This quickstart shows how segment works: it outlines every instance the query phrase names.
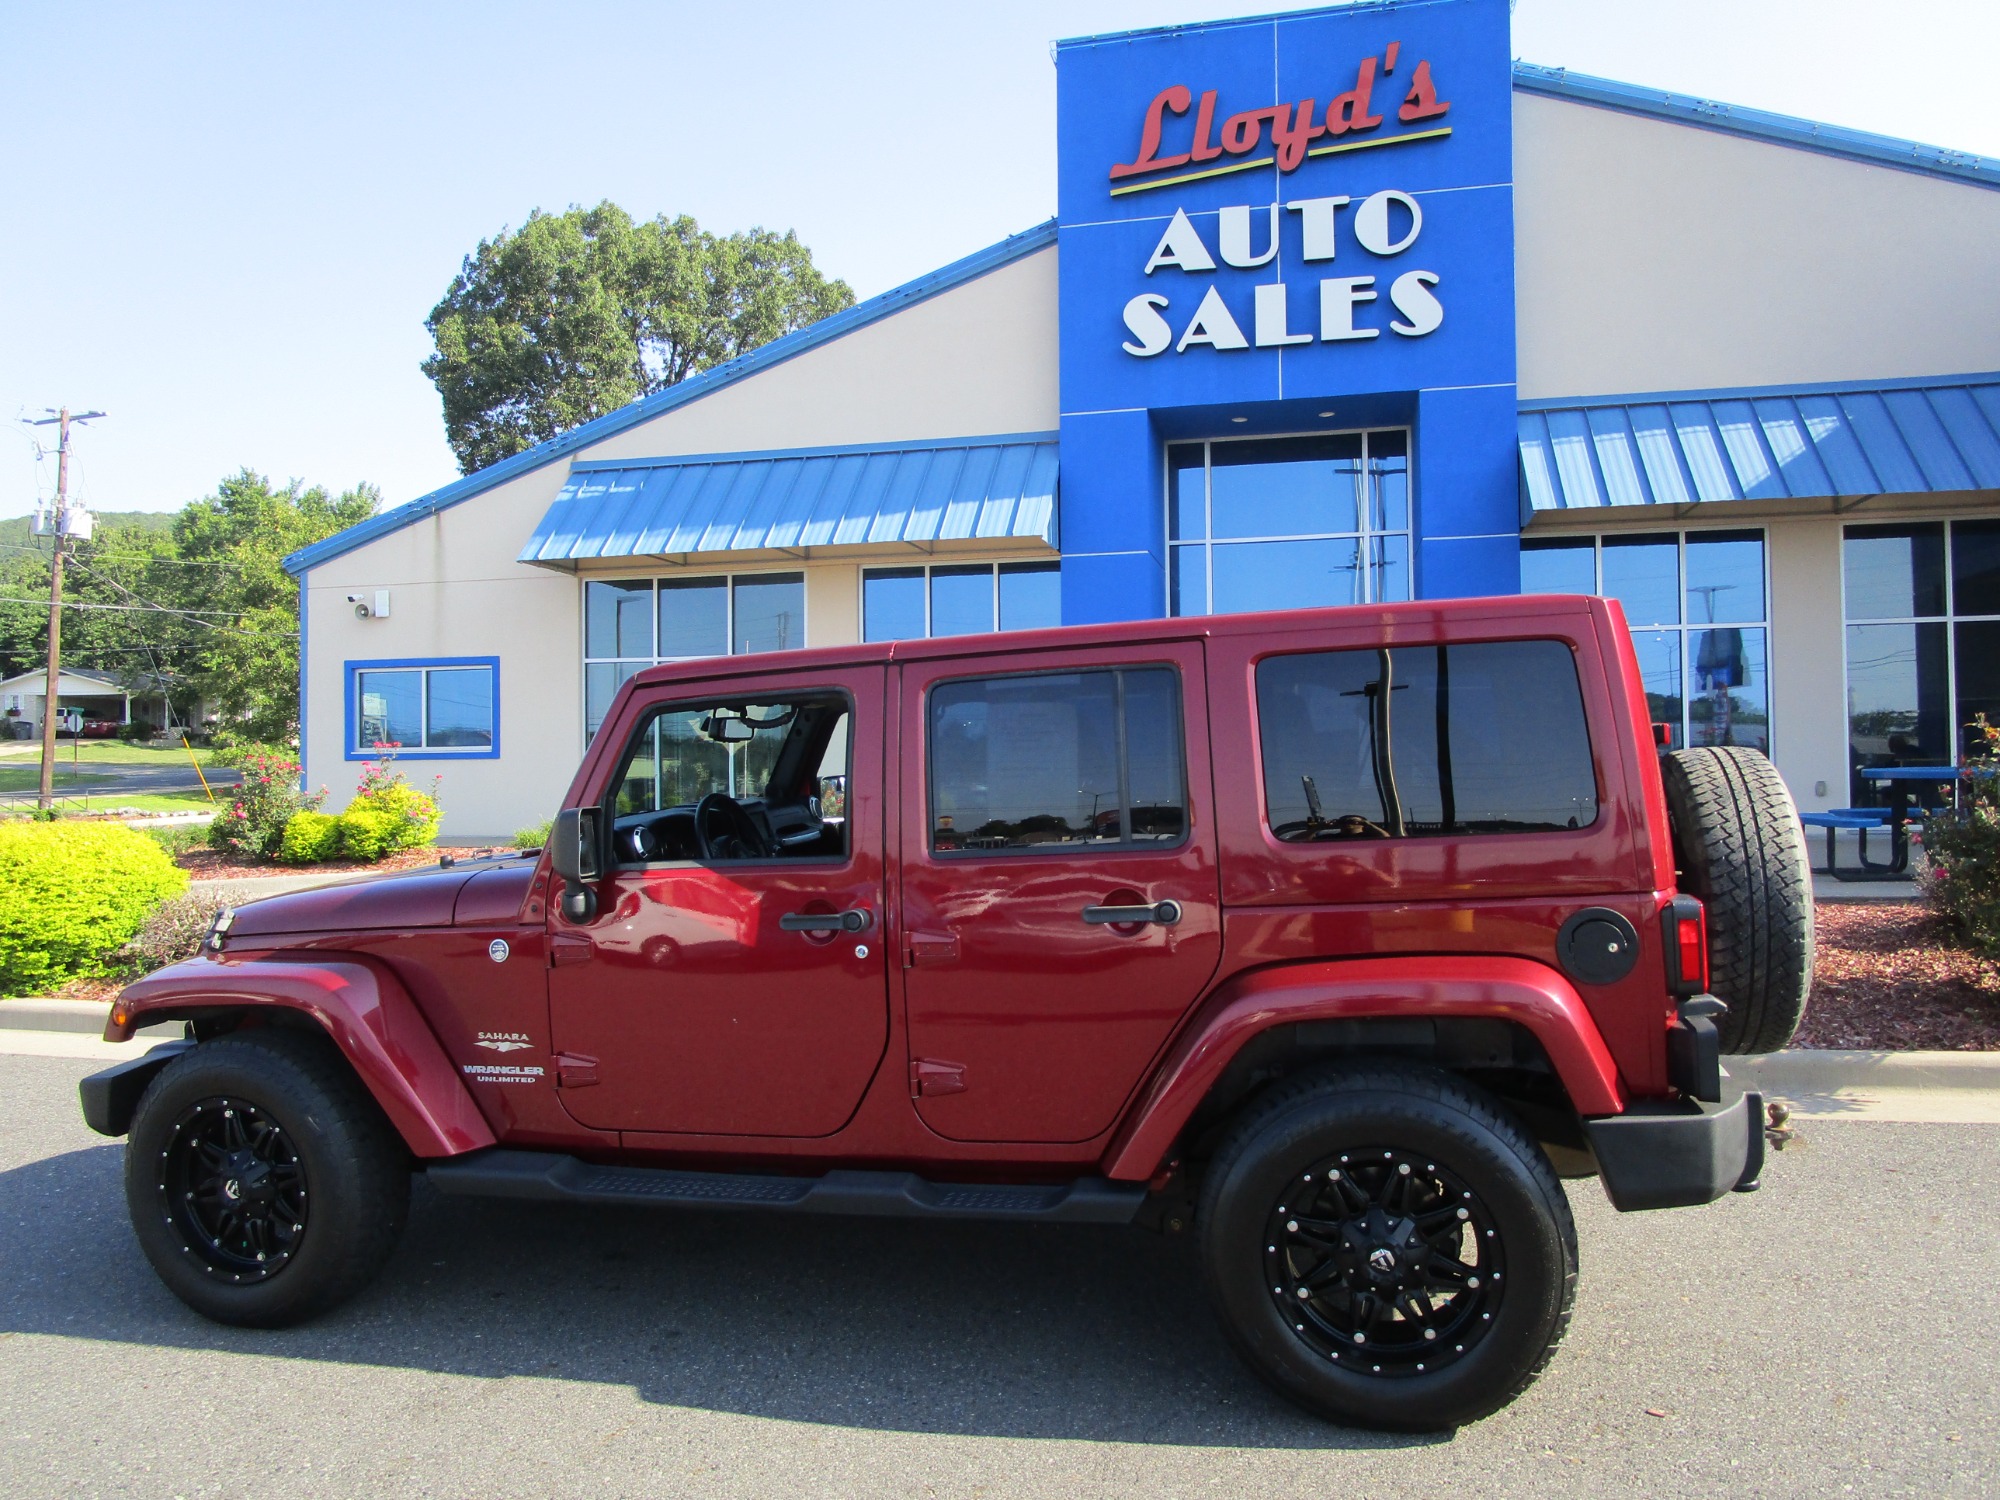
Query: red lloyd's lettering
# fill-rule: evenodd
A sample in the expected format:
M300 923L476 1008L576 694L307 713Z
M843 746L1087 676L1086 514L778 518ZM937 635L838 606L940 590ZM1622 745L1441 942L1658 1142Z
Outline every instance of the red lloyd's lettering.
M1391 42L1380 59L1372 55L1359 61L1354 86L1329 100L1323 120L1313 121L1316 99L1261 107L1229 115L1215 134L1217 90L1205 90L1199 98L1189 151L1160 155L1168 115L1186 115L1195 99L1186 85L1168 86L1151 100L1145 112L1138 152L1132 161L1111 166L1109 176L1113 181L1230 155L1246 155L1261 145L1267 121L1281 172L1291 172L1304 162L1310 142L1324 135L1336 136L1371 130L1382 124L1383 116L1373 110L1373 96L1379 60L1382 77L1394 73L1401 43ZM1398 111L1398 119L1409 122L1438 118L1451 108L1450 102L1438 98L1428 59L1415 68L1410 87Z
M1184 85L1173 85L1161 91L1148 106L1143 127L1139 152L1134 162L1112 166L1110 175L1113 180L1151 171L1185 164L1189 159L1186 153L1165 157L1157 155L1162 134L1164 112L1169 109L1177 115L1186 112L1191 101L1190 91Z

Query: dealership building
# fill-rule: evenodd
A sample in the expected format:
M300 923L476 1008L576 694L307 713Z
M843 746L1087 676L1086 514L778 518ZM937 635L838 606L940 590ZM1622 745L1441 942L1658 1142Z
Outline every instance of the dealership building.
M1531 591L1599 592L1624 602L1654 708L1677 742L1765 747L1806 809L1882 800L1869 769L1951 761L1971 717L2000 703L2000 161L1511 61L1506 0L1415 0L1080 39L1057 45L1058 186L1056 218L298 552L306 776L342 797L379 741L443 777L447 837L493 837L550 815L618 685L656 661L1049 625Z

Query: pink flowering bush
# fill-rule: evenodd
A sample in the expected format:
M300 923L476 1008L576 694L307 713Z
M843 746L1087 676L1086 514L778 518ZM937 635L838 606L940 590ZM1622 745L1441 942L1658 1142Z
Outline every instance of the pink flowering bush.
M231 758L243 773L242 784L229 790L230 799L209 826L209 844L217 850L257 858L275 856L280 850L287 824L297 812L316 810L327 795L324 788L307 795L299 784L302 765L286 750L260 745L239 750Z
M1978 951L2000 958L2000 726L1989 725L1983 712L1968 727L1967 776L1960 806L1935 813L1924 822L1923 845L1928 860L1921 886L1932 908Z
M441 818L439 795L442 778L436 778L429 792L411 785L394 763L395 745L377 743L378 760L364 764L356 796L340 816L342 844L349 856L370 861L400 850L428 845L435 839Z

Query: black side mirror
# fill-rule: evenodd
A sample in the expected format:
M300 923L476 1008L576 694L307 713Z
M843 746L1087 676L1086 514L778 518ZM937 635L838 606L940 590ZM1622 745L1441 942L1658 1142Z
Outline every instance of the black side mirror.
M552 869L565 882L560 904L564 917L574 923L586 923L593 919L597 910L596 892L587 884L601 875L600 840L601 814L598 808L563 809L555 816L549 840Z

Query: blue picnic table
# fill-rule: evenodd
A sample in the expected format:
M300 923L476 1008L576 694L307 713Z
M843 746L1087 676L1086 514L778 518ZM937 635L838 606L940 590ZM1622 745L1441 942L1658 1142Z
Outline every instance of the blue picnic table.
M1881 809L1838 809L1828 814L1806 814L1801 821L1827 830L1828 856L1826 873L1841 881L1913 878L1909 871L1908 825L1912 798L1893 798L1891 806ZM1860 767L1857 778L1872 785L1893 787L1899 783L1953 787L1954 797L1961 782L1980 771L1974 768L1949 765L1913 766ZM1844 871L1834 867L1833 836L1837 828L1852 828L1860 831L1859 869ZM1869 860L1866 850L1867 829L1887 824L1890 841L1890 856L1886 864Z

